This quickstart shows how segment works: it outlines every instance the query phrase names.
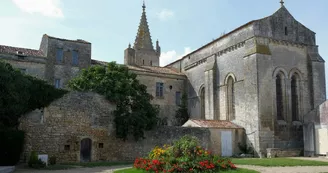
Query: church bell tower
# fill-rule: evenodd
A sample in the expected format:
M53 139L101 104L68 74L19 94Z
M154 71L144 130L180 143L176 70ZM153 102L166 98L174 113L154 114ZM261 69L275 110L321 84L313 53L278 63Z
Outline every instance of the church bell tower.
M161 53L161 49L159 45L159 41L157 39L156 44L156 49L153 48L153 45L147 20L146 13L146 8L145 3L143 3L142 10L142 14L137 34L133 47L133 49L129 43L129 47L125 50L124 55L124 64L128 65L147 66L159 66L159 58Z

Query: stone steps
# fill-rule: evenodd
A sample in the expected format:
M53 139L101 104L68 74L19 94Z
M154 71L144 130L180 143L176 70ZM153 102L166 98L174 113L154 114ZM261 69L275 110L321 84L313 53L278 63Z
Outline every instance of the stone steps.
M0 166L0 173L10 173L14 172L15 168L15 166Z

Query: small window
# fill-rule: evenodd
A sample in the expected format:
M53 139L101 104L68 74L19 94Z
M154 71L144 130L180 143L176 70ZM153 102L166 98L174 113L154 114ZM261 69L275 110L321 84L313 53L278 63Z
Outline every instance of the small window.
M181 103L181 92L177 91L176 94L176 105L180 105Z
M58 47L56 54L56 62L58 63L62 63L63 61L63 49L59 48Z
M65 151L69 151L70 149L70 145L65 145L64 148Z
M103 143L99 143L98 147L99 145L99 148L103 148L104 144Z
M72 50L72 64L74 65L78 65L78 52L74 50L73 52Z
M60 81L62 80L58 79L55 79L55 88L60 88Z
M288 35L288 30L286 26L285 29L285 35Z
M152 61L150 61L150 66L152 66Z
M157 82L156 85L156 97L163 97L164 84L160 82Z

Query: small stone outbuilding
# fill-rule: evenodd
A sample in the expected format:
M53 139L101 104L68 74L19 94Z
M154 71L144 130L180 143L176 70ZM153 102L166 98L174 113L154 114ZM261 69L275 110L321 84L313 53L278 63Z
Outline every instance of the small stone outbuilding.
M185 127L192 127L205 128L209 129L211 136L211 146L212 150L214 153L224 157L229 157L235 155L239 155L241 152L239 148L239 145L243 146L246 144L245 129L237 125L232 122L224 120L202 120L190 119L182 126Z

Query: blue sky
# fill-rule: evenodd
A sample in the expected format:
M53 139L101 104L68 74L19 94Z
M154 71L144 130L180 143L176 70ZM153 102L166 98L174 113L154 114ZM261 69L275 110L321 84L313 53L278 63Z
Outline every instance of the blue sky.
M83 39L92 43L92 58L98 60L123 62L123 53L129 42L133 45L142 11L142 0L0 0L0 19L1 23L0 44L5 45L38 49L43 34L70 39ZM279 0L146 0L146 11L154 44L158 38L162 49L161 65L164 65L201 46L220 36L224 32L228 32L252 20L262 18L272 14L280 7ZM321 56L327 61L328 55L328 18L328 0L285 0L285 5L295 18L313 31L317 33L317 42Z

